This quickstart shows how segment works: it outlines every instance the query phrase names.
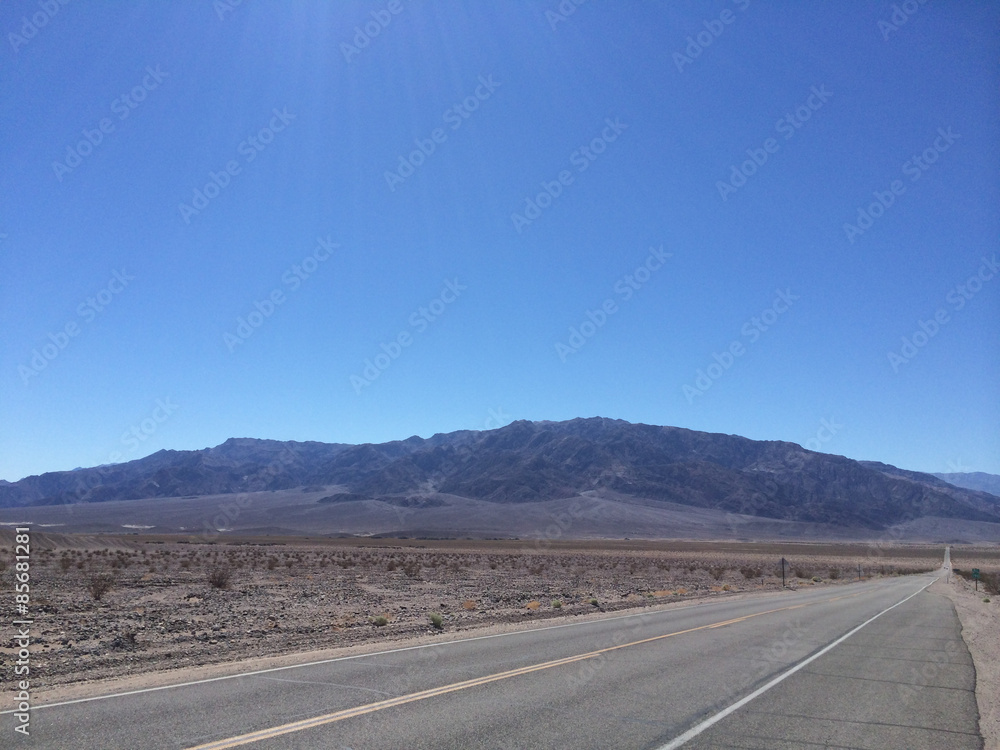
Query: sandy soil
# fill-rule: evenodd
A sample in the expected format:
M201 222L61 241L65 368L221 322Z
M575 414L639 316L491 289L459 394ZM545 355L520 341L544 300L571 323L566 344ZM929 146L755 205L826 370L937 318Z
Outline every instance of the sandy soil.
M954 603L963 628L962 634L975 664L977 676L976 692L980 715L980 729L984 738L986 750L1000 750L1000 597L987 595L981 590L976 594L973 584L956 575L952 575L949 582L943 579L933 584L930 590L947 595ZM983 602L984 597L991 599L989 603Z

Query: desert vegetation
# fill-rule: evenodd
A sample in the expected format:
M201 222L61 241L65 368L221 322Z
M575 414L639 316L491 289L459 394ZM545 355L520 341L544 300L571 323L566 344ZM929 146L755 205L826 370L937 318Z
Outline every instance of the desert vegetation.
M788 586L845 585L859 578L915 573L937 568L943 556L943 547L873 547L868 545L776 544L622 541L558 542L359 539L251 539L220 545L175 538L91 537L89 548L34 549L32 566L33 668L40 686L168 668L457 631L493 624L569 617L742 592L781 589L780 557L785 557ZM0 643L0 653L12 654L13 642ZM12 566L0 576L11 587Z
M951 560L954 573L971 582L973 581L972 569L976 568L980 569L979 589L990 595L1000 595L1000 547L994 546L966 546L952 549Z

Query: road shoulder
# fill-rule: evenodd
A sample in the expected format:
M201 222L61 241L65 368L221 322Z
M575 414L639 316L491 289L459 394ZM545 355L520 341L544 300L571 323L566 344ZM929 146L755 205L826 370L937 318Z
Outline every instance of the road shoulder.
M986 595L981 591L976 593L971 585L960 577L952 574L950 581L943 577L930 587L930 591L947 596L954 605L962 625L962 636L972 657L976 672L976 694L980 716L980 728L985 744L985 750L1000 750L1000 604L995 596L990 604L982 601Z

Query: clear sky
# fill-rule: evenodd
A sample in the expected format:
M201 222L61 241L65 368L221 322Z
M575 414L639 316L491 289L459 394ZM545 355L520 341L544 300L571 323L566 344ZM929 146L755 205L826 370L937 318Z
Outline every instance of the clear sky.
M357 443L495 426L513 421L599 416L796 442L814 449L926 471L1000 471L1000 292L998 194L999 5L987 2L596 2L261 2L11 2L0 5L0 187L0 327L0 477L13 481L29 474L135 459L163 448L202 449L234 436Z

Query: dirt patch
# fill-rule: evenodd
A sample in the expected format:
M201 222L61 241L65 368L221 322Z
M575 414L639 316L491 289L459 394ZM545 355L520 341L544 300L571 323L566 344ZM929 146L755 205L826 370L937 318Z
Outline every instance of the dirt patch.
M977 675L976 695L980 714L980 730L985 742L985 750L1000 750L1000 604L997 596L987 596L981 589L977 594L973 584L958 576L952 575L949 581L942 579L932 585L930 590L945 594L953 601L962 625L962 635L974 662ZM990 602L983 602L986 597Z

